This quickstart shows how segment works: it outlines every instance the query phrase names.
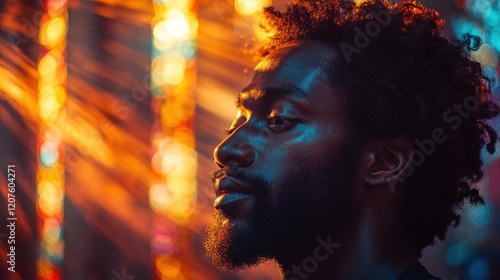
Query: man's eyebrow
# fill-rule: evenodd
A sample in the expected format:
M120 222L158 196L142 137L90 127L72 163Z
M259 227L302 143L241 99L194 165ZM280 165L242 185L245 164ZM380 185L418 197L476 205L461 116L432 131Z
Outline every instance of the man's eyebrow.
M245 89L237 96L235 103L237 108L244 107L248 107L244 104L249 102L249 99L255 99L260 98L272 95L295 95L301 98L307 97L307 94L296 86L287 86L283 87L279 87L270 87L263 89L253 89L249 90Z

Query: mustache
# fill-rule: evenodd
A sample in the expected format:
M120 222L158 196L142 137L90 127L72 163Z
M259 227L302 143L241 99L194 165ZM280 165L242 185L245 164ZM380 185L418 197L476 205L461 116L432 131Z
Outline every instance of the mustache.
M226 176L239 177L247 177L242 174L241 174L242 169L239 167L231 166L227 166L229 167L224 167L218 170L214 171L211 177L212 182L215 183L215 181L221 178Z
M227 175L227 168L221 168L221 169L214 171L212 175L211 176L211 180L214 184L215 182L215 181Z

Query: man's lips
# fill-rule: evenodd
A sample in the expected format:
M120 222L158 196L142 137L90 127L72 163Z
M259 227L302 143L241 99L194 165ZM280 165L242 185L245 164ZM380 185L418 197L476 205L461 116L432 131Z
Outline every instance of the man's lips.
M234 193L249 194L253 192L255 190L249 186L231 177L221 177L223 178L216 179L215 182L215 188L216 196L218 196L229 193Z
M231 177L223 177L216 180L215 183L215 191L217 196L214 202L214 207L217 209L230 210L234 207L239 205L245 200L251 196L253 192L253 189L247 185Z

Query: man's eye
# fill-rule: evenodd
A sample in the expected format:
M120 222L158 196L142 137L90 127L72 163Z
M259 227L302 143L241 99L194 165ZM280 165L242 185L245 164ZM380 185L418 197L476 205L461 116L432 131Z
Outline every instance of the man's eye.
M268 123L267 125L270 130L276 133L282 132L290 128L290 124L291 124L289 120L276 116L275 116L268 119Z

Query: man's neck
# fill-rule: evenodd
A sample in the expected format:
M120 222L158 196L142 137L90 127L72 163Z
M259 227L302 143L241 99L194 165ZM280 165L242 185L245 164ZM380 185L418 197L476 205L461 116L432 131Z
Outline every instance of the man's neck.
M358 221L346 224L346 230L336 237L330 235L318 236L315 241L292 254L276 259L283 279L295 280L302 279L314 280L319 279L389 279L393 280L407 268L419 260L409 239L402 238L403 234L394 230L401 227L393 223L395 217L376 215L377 211L366 209L359 219L354 218L349 221Z

